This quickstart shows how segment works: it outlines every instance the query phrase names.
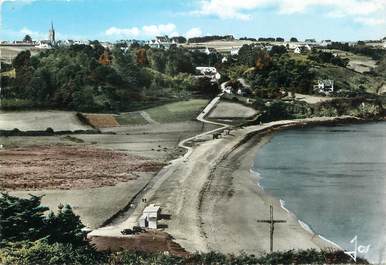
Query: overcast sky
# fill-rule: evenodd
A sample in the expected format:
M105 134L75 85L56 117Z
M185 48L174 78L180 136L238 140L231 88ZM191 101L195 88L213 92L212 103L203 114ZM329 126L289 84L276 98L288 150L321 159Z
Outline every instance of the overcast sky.
M1 40L19 40L26 34L30 34L34 39L47 39L49 26L52 20L57 33L57 39L87 39L112 40L125 39L149 39L157 35L181 35L189 37L218 34L232 34L237 37L283 37L287 39L293 36L302 39L306 38L329 39L344 41L350 41L362 39L379 39L386 36L386 0L58 0L54 1L44 0L2 0L1 11Z

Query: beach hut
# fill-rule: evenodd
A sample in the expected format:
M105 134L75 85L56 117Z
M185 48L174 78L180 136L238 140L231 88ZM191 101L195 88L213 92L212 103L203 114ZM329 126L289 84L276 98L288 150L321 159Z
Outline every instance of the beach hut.
M139 220L139 226L145 228L157 229L158 228L158 224L157 224L159 216L161 212L161 210L160 206L153 204L151 204L145 208L142 215Z

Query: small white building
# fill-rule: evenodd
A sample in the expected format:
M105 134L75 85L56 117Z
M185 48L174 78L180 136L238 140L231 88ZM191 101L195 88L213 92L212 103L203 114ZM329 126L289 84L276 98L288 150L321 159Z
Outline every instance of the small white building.
M139 219L139 226L143 228L157 229L158 227L158 221L161 210L160 206L153 204L151 204L145 208L142 215Z
M231 56L237 56L239 53L240 48L239 47L237 48L232 47L230 51Z
M207 76L212 76L216 74L217 73L217 69L214 67L196 67L196 70L201 74Z
M169 40L171 39L166 35L162 36L158 36L154 39L156 40L150 40L148 43L148 45L152 48L157 48L161 49L161 48L165 49L169 49L172 45L176 45L176 43L173 39L173 41Z
M318 84L314 86L314 90L320 93L329 94L333 92L334 92L334 81L332 80L318 80Z
M295 48L294 51L295 54L301 54L302 52L302 50L299 46Z

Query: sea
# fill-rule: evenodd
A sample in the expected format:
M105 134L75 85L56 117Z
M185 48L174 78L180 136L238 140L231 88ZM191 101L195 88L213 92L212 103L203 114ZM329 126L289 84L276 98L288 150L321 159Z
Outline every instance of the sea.
M351 254L366 258L373 263L386 263L386 122L372 122L360 124L333 126L322 126L284 130L273 135L270 141L257 152L252 169L262 177L259 184L268 193L281 200L283 206L296 215L300 222L322 237L335 243Z

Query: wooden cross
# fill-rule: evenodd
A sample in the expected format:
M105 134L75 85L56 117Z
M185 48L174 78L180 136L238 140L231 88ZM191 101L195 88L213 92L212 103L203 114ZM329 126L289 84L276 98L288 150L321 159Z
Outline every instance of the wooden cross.
M272 254L273 250L273 240L274 224L277 223L285 223L288 221L284 220L274 220L273 215L273 207L274 206L270 205L270 220L257 220L257 222L262 223L269 223L270 225L270 251Z

